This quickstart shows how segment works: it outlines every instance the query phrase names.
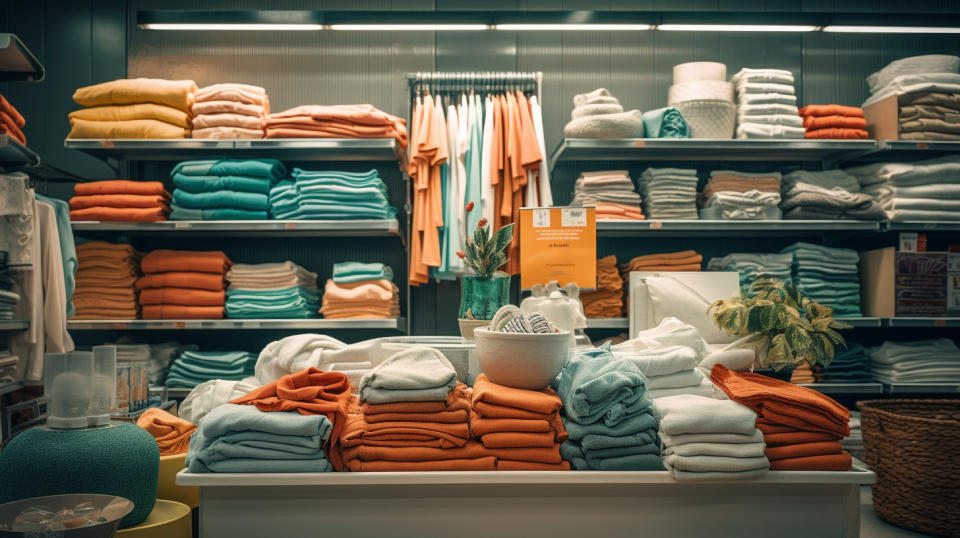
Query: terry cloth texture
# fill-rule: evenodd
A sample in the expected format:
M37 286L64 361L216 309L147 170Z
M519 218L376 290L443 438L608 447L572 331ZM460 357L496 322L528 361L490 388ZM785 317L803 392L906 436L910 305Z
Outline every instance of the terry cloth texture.
M603 87L588 93L579 94L574 97L574 108L571 114L571 120L564 128L564 138L644 138L645 128L641 112L637 110L624 111L618 100L614 97Z

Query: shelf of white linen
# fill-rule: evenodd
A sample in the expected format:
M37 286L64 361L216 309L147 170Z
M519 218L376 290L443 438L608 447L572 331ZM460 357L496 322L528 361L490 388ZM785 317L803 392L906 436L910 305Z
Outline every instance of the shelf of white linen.
M587 329L629 329L629 318L587 318Z
M68 330L234 330L259 329L329 330L382 329L387 330L406 331L406 318L390 318L388 319L235 319L211 320L68 320L67 325Z
M5 331L20 331L28 329L30 326L30 320L0 320L0 332Z
M44 67L24 44L15 34L7 33L0 33L0 81L22 81L39 82L43 80L45 75Z
M83 221L71 222L74 232L100 233L119 232L131 234L176 235L184 234L199 235L210 234L219 236L224 234L251 236L284 236L288 235L341 237L350 236L394 236L400 233L399 223L395 218L385 220L290 220L236 221L219 220L203 221L169 221L146 223Z
M175 479L178 485L200 487L200 535L208 536L271 535L289 537L316 537L316 529L359 536L433 536L441 528L456 528L456 534L465 538L497 536L605 537L635 535L640 528L647 535L678 537L715 537L766 536L776 527L779 538L819 536L859 536L860 486L874 483L875 474L859 467L847 472L819 472L776 471L752 480L676 481L669 472L619 472L565 471L308 473L298 474L193 474L182 470ZM471 521L484 521L482 525L459 524Z
M882 326L884 319L877 317L847 317L847 318L838 316L834 319L848 324L854 327L863 328L878 328Z
M827 232L875 232L879 230L879 223L870 221L830 220L648 220L640 221L618 220L601 220L596 223L598 236L614 237L669 234L698 236L711 235L719 236L742 235L753 236L759 234L781 235L785 232L818 235Z
M949 232L956 231L960 231L960 220L956 221L932 222L889 222L884 225L885 229L889 231L912 231L916 232L925 231L944 231Z
M834 394L838 395L855 394L882 394L884 391L884 386L879 383L801 383L800 386L806 387L817 391L823 394Z
M725 139L563 139L550 158L551 170L558 162L595 160L618 161L638 160L645 161L718 161L751 162L791 161L824 162L846 161L874 151L878 145L872 140L747 140Z
M0 168L35 167L40 164L40 158L33 150L21 144L15 139L9 135L5 134L0 134Z
M960 327L960 317L893 317L885 320L887 326L892 327Z
M886 385L886 391L891 394L955 394L960 393L960 383L911 383L905 382L903 383L895 383Z
M0 396L10 393L23 388L24 384L21 382L15 382L4 385L0 385Z
M158 160L173 161L217 157L242 158L273 158L285 161L397 161L403 153L393 138L322 139L318 138L300 139L262 139L240 140L178 139L111 140L97 139L68 139L63 143L67 149L75 149L102 159L110 158L120 160Z

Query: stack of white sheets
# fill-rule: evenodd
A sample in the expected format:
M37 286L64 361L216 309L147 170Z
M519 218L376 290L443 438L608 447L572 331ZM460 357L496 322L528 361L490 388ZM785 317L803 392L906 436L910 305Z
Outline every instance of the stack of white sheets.
M870 195L860 192L860 184L855 177L842 170L809 171L801 170L787 174L783 177L782 192L783 201L781 205L785 218L792 219L824 220L845 219L868 220L883 220L886 215Z
M806 135L796 102L793 74L789 71L774 69L758 69L744 68L730 79L736 90L738 110L738 125L736 133L737 138L766 139L802 139Z
M896 342L886 341L882 345L868 350L871 360L871 371L875 381L883 383L960 383L960 350L954 342L946 338L908 342Z
M889 219L895 221L951 221L960 219L960 156L947 156L913 163L877 163L844 170L858 179L862 192L873 197L886 214Z
M677 220L698 220L698 216L696 199L698 180L695 169L659 168L647 168L640 177L640 189L643 200L645 214L648 219Z

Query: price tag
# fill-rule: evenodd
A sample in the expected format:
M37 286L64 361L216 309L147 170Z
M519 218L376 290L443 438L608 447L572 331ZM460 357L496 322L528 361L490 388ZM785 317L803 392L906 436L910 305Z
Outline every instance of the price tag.
M650 223L650 229L653 230L661 230L663 226L661 221L649 221Z
M922 142L921 143L917 143L917 149L928 149L929 145L928 143Z
M127 328L127 323L116 323L112 326L117 330L126 330Z
M297 229L297 223L293 222L288 222L284 224L284 228L290 230Z
M253 146L252 145L251 141L247 140L237 140L234 147L239 148L250 148Z
M115 146L114 142L111 140L101 140L100 143L100 147L102 148L106 148L111 149L109 148L114 148Z
M936 319L938 320L934 320L934 326L937 327L946 327L946 320L940 319Z
M192 227L192 225L190 222L180 221L175 221L174 226L175 229L188 229Z
M645 147L645 140L635 140L633 146L634 144L634 147L642 148Z
M561 212L561 225L564 227L585 227L587 223L586 210L585 208L564 208Z

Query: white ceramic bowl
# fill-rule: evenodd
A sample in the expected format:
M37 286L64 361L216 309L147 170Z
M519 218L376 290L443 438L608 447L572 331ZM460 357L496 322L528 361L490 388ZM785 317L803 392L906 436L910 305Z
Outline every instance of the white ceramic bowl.
M568 358L570 342L570 332L544 333L513 333L497 332L484 328L479 328L474 331L477 353L477 358L481 369L492 382L511 387L529 390L541 390L549 386L562 369Z

